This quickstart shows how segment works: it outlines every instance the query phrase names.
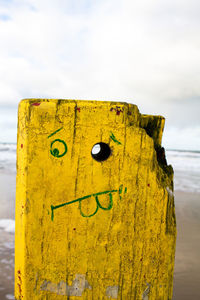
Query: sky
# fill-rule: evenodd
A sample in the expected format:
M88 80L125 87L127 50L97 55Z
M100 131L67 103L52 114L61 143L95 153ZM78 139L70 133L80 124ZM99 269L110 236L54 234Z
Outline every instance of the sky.
M17 114L17 107L21 98L55 98L121 101L137 104L141 113L163 115L166 119L165 131L163 138L163 145L168 149L200 150L200 0L64 0L0 0L0 142L16 142Z

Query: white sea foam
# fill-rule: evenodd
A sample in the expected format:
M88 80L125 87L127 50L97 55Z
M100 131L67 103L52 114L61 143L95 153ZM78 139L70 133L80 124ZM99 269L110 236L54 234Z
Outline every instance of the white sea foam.
M12 242L5 242L3 243L3 247L9 249L14 249L14 242L10 241Z
M13 171L15 172L16 168L16 144L0 143L0 169L6 170Z
M12 300L16 299L14 297L14 295L8 294L4 297L6 297L6 299Z
M15 221L11 219L0 219L0 229L2 229L7 232L14 233L15 231Z

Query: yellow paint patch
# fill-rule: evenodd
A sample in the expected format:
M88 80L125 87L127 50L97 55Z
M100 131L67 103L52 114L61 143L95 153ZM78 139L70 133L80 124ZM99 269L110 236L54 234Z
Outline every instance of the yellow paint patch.
M148 300L171 299L173 278L176 231L173 192L173 170L166 163L161 143L164 121L162 117L141 115L135 105L117 102L31 99L21 101L19 109L17 159L16 224L16 232L15 295L16 299L58 300L65 299L66 295L71 299L142 299L149 282ZM100 144L104 152L93 156L91 152L95 144ZM109 146L110 154L104 148L105 144Z

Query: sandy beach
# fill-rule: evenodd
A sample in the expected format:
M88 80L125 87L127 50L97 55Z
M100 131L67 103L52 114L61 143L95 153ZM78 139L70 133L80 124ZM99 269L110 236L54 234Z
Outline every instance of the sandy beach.
M183 192L176 192L175 195L176 215L177 225L177 232L176 255L175 259L174 282L174 288L173 299L176 300L200 300L200 233L200 194L187 193Z
M200 237L199 233L200 229L200 194L181 192L176 191L175 194L176 216L177 222L177 238L175 263L174 280L174 293L173 300L200 300ZM14 299L14 233L6 232L4 228L0 228L0 300ZM0 219L14 219L15 185L15 174L14 172L10 174L0 171L0 178L1 195L0 204Z

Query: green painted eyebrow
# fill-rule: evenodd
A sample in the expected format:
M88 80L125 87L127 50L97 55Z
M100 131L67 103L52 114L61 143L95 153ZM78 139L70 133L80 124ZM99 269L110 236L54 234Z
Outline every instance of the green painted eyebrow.
M62 127L58 129L49 135L48 138L49 138L64 128Z
M121 142L118 141L112 132L111 133L110 138L116 143L119 145L121 145Z

